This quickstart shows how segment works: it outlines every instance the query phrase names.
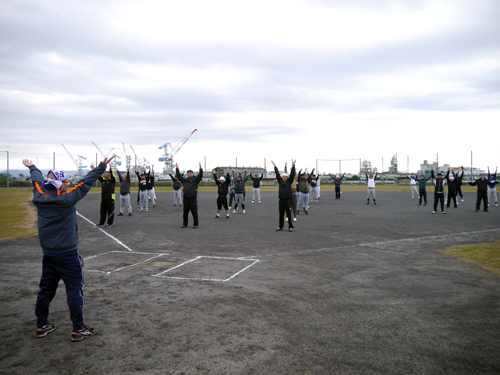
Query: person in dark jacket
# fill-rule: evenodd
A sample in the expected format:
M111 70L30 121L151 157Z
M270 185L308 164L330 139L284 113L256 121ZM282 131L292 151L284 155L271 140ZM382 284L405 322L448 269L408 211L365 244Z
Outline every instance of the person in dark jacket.
M140 210L138 211L144 211L142 210L148 211L147 183L146 174L144 173L140 173L139 175L140 167L137 167L136 171L135 172L138 178L139 189L140 203Z
M447 208L449 208L452 200L453 200L454 204L454 208L458 208L456 196L457 196L457 183L455 179L455 175L452 169L450 176L449 174L448 183L448 189L446 202Z
M229 219L229 208L228 204L227 197L229 190L230 180L229 169L227 169L227 173L226 177L222 176L218 179L214 168L212 171L215 182L218 187L217 208L217 213L215 218L218 219L220 218L220 212L222 207L224 207L226 211L226 219Z
M467 183L472 186L476 186L477 184L477 193L476 210L474 211L478 212L480 208L481 203L481 199L483 201L484 205L484 212L488 212L488 200L487 193L488 185L492 183L486 178L485 178L484 174L480 174L480 178L472 182ZM494 185L498 184L498 181L496 181L492 184Z
M302 168L298 174L298 183L299 199L298 203L297 216L300 212L300 206L304 207L305 214L308 215L309 201L309 184L311 183L311 179L307 174L307 167L305 172L301 174ZM314 168L311 173L314 173Z
M155 181L154 172L154 165L152 165L151 168L146 175L147 189L147 195L149 199L153 204L153 208L155 208L156 201L156 197L154 191L154 179Z
M252 179L253 183L253 189L252 204L257 200L259 204L261 203L260 194L260 185L261 181L263 178L263 174L262 172L260 177L258 177L258 173L255 174L255 177L252 176L252 171L250 171L250 178Z
M84 300L82 288L83 284L83 261L78 252L78 241L76 209L75 205L88 193L92 185L105 170L108 163L112 160L114 156L103 161L83 178L73 188L69 189L69 181L64 172L50 171L47 180L43 180L43 175L30 160L24 159L23 164L29 168L33 185L33 202L37 208L38 214L38 226L39 240L43 251L42 274L37 298L35 311L37 319L36 337L40 339L56 329L55 325L48 321L50 304L56 293L59 281L62 279L66 286L67 301L73 326L71 341L78 341L95 335L95 329L85 324L83 313Z
M121 175L118 169L116 169L117 175L120 182L120 213L116 216L123 216L124 209L125 205L127 205L129 216L132 216L132 207L130 201L130 181L131 183L130 175L130 166L127 170L126 175Z
M245 169L243 178L240 174L236 177L234 168L232 170L232 177L234 181L235 195L235 204L233 214L236 214L238 209L238 204L241 204L242 209L242 213L244 214L246 213L245 208L245 184L248 178L247 173L247 169Z
M432 213L435 214L436 212L437 206L440 201L441 206L442 214L445 214L444 205L444 184L447 179L448 179L449 175L449 170L444 178L442 177L442 173L438 173L436 178L434 174L433 166L432 168L431 166L431 175L434 181L435 186L434 195L434 208Z
M106 228L111 228L113 224L114 219L115 197L115 185L116 181L111 164L110 166L110 170L97 179L102 183L101 192L100 219L97 225L99 227L103 227L107 218L107 223ZM95 169L93 165L91 165L91 169Z
M464 174L464 168L465 167L461 166L461 169L462 171L460 176L458 171L455 175L456 184L457 188L457 195L461 195L460 196L462 202L464 201L463 196L462 187L463 183L462 181Z
M432 176L429 176L426 180L424 175L420 175L420 179L418 181L417 179L419 186L419 204L420 206L422 202L422 198L424 198L424 206L427 206L427 197L426 184L428 180L432 178Z
M279 226L275 231L282 231L284 226L284 219L285 211L287 216L289 228L289 232L293 232L294 228L291 213L292 187L292 183L295 177L295 162L297 161L292 161L292 167L290 175L286 173L280 174L278 169L273 161L271 161L274 167L276 178L278 182L279 188Z
M187 170L187 178L181 175L177 163L176 166L176 175L183 185L183 196L184 200L183 219L183 223L182 228L186 228L188 224L188 219L189 211L191 211L193 218L193 228L197 228L199 223L198 222L197 197L198 185L201 180L203 176L203 171L200 162L199 165L199 174L195 177L192 170Z
M181 190L181 183L178 178L177 176L173 176L173 175L169 173L169 175L172 181L172 186L174 194L174 206L177 206L177 202L179 202L179 205L182 206Z
M345 172L341 177L338 175L335 177L330 174L330 176L334 182L335 186L335 190L336 198L334 199L341 199L341 182L344 178L345 176Z

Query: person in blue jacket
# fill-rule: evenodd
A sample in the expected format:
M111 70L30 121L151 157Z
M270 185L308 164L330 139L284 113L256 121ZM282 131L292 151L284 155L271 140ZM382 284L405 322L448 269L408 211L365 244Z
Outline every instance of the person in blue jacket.
M40 171L30 160L24 159L23 164L29 168L34 189L33 202L37 208L38 214L38 226L39 240L43 251L42 274L36 303L35 312L37 319L37 328L35 337L40 338L55 330L55 325L48 322L49 306L56 293L59 281L62 279L65 284L70 316L73 323L72 341L78 341L95 335L95 329L85 324L83 314L84 298L82 290L83 284L83 261L78 252L78 242L76 208L76 203L85 197L95 181L102 175L113 156L103 161L83 178L73 187L69 189L69 181L64 171L50 171L45 181Z

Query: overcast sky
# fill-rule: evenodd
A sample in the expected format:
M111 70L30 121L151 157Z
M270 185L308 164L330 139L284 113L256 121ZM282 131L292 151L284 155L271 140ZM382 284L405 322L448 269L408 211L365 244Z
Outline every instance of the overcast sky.
M498 139L500 132L500 2L496 0L410 0L282 0L227 0L141 1L117 0L53 1L7 1L0 2L0 151L11 151L10 169L16 169L22 156L38 159L42 168L52 167L51 153L57 152L56 168L69 169L74 167L60 144L64 143L72 153L96 159L92 140L107 151L113 147L122 155L122 143L133 145L137 152L161 169L159 146L166 142L175 143L194 129L199 129L175 157L182 169L193 168L206 157L208 168L225 165L254 166L272 167L271 159L281 165L294 158L300 167L314 168L317 159L369 159L375 167L387 169L391 156L397 153L401 170L406 170L409 154L411 171L416 171L423 160L435 160L438 152L440 164L469 165L473 150L474 165L482 168L500 166ZM338 162L319 161L319 171L338 172ZM343 170L358 171L359 161L342 162ZM0 152L0 170L4 169L6 152Z

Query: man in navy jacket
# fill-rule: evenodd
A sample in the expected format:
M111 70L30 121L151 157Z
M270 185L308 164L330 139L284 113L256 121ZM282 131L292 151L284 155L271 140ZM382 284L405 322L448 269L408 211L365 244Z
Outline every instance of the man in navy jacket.
M79 181L77 185L69 189L69 182L64 172L50 171L47 180L43 180L43 175L30 160L23 160L23 164L30 169L31 179L34 186L33 202L37 208L39 240L44 254L43 259L42 273L36 305L37 326L36 337L40 338L55 330L55 325L48 322L49 306L56 293L58 283L62 279L66 285L67 300L73 325L71 341L78 341L93 336L96 330L85 325L83 314L84 299L82 290L83 284L83 261L78 252L78 236L77 232L76 203L84 197L91 188L93 184L102 174L114 156L101 162L99 166L95 168Z

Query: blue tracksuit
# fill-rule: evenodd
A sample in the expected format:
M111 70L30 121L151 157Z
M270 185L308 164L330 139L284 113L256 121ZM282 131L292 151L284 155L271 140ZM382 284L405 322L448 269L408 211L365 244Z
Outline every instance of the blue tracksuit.
M37 208L38 214L38 224L39 240L44 254L41 279L39 284L40 290L38 294L35 311L37 318L37 328L48 324L49 305L55 295L59 281L63 280L66 287L67 299L74 330L82 329L84 320L83 315L84 296L82 291L83 283L83 262L78 252L78 241L76 211L75 204L84 197L98 178L105 170L106 166L101 164L94 169L74 187L63 193L56 189L45 189L42 185L44 179L42 173L34 166L30 166L31 179L34 186L34 193L33 202Z

